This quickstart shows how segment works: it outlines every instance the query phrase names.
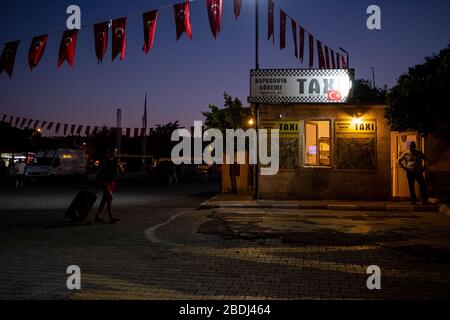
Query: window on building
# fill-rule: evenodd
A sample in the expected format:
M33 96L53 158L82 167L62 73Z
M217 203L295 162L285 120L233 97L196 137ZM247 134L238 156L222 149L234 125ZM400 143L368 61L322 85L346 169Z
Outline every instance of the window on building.
M305 124L305 166L331 166L331 153L330 138L331 126L329 120L322 120L318 121L306 121Z

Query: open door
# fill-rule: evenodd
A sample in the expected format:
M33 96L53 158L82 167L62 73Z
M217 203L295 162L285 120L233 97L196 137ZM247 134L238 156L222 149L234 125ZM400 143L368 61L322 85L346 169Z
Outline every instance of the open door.
M414 132L408 132L404 133L392 132L391 135L391 159L392 181L393 198L405 200L410 198L408 183L405 171L398 165L397 160L403 152L407 150L410 142L415 142L418 148L421 149L421 144L418 137L418 134ZM416 194L419 195L419 187L416 182Z

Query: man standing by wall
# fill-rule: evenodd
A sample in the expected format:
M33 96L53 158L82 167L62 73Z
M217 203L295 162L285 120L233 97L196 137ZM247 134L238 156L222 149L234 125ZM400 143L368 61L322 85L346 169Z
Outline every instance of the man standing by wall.
M425 163L427 160L423 152L416 149L416 142L410 142L409 146L409 150L404 152L398 159L398 164L406 171L407 175L408 184L410 192L412 204L416 204L417 200L415 190L415 180L419 183L422 199L422 204L428 204L428 197L426 185L424 178L423 173L425 169Z

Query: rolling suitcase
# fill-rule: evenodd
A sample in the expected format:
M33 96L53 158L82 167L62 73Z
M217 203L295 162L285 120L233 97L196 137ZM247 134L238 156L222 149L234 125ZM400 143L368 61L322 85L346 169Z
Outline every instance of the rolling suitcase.
M76 196L66 212L65 217L70 219L71 222L80 222L86 219L90 212L97 199L97 193L90 191L80 191Z

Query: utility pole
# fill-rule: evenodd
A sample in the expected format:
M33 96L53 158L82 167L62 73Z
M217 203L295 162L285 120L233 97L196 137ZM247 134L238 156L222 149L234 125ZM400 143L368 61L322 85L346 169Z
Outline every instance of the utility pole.
M259 110L259 103L255 103L256 125L257 145L256 149L257 155L256 154L257 163L255 167L256 168L255 173L255 177L254 182L255 180L254 193L254 198L257 199L259 198L259 177L260 173L259 156L260 143L259 130L260 117ZM259 71L259 0L255 0L255 69Z
M147 148L147 101L147 94L145 94L144 114L142 121L143 134L142 137L142 171L145 175L146 160Z
M119 109L117 109L116 130L116 149L117 155L120 159L120 156L122 152L122 145L121 141L122 135L122 128L121 124L122 120L122 111L119 107Z
M373 65L371 68L372 70L373 88L374 89L376 88L375 79L375 73Z

